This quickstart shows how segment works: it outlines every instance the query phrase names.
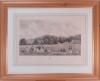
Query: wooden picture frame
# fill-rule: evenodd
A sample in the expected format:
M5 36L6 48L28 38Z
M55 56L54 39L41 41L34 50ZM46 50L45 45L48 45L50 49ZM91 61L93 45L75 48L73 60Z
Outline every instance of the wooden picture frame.
M1 1L0 4L0 77L1 81L99 81L100 79L100 30L99 23L100 25L99 18L99 8L98 1L76 1L78 2L72 1L71 3L71 0L70 1L60 2L48 2L50 1L45 2L39 1L40 2L33 1L29 1L27 0L23 2L19 2L16 0L16 2L10 1L6 2L8 1ZM93 33L92 31L93 35L93 42L94 56L93 73L94 74L82 73L52 73L48 74L50 73L44 74L7 74L8 69L7 66L6 53L7 32L7 21L8 23L7 19L7 17L8 19L7 14L8 16L7 11L9 7L19 8L23 8L24 6L24 8L28 7L29 8L35 7L42 8L40 7L44 8L48 8L46 7L53 8L77 8L92 7L93 11Z

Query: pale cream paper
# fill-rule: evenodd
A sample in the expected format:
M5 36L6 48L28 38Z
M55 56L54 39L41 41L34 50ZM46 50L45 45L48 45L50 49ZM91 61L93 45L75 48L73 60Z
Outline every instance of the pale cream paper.
M86 59L87 51L87 45L86 47L87 43L86 26L86 15L72 15L58 14L60 15L56 14L54 15L49 14L51 15L43 14L45 15L37 14L39 15L34 14L36 15L28 14L16 14L14 17L14 55L15 53L14 58L14 64L17 65L57 65L61 64L66 65L83 65L87 63L87 57ZM27 38L38 37L45 34L49 34L47 33L59 36L68 36L77 34L81 34L81 56L19 56L19 39L22 38ZM46 26L44 26L38 25L33 23L33 19L34 21L36 20L40 20L45 24L42 24ZM20 24L21 22L19 21L27 21L25 26L22 27ZM55 25L51 25L53 24L49 22L51 22L58 23ZM50 31L51 30L53 31Z

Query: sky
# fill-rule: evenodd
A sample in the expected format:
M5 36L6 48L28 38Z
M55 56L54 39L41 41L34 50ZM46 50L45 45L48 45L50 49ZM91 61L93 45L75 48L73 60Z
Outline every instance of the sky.
M20 28L20 32L19 36L20 35L19 37L21 38L32 39L43 36L44 35L48 35L61 36L66 37L73 36L79 34L81 34L85 27L85 16L33 16L30 18L31 17L27 18L29 17L24 18L26 17L20 19L20 26L19 24Z

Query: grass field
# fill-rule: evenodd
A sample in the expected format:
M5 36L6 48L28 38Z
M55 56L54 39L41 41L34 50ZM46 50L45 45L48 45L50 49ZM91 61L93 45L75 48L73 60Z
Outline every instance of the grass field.
M39 56L55 56L60 55L58 56L70 55L68 56L72 55L76 56L74 55L81 55L81 44L67 44L63 43L65 44L60 44L46 45L19 45L19 55L23 56L26 55L30 55L34 56L32 55Z

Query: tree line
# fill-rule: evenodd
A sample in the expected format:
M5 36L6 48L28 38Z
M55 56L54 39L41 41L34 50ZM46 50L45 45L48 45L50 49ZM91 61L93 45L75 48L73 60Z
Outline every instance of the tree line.
M28 40L24 38L22 39L20 39L19 44L22 45L37 45L50 44L56 44L60 43L69 42L69 43L75 38L79 39L80 41L80 35L74 36L75 37L71 36L67 38L65 37L59 37L48 35L46 35L35 39L33 39L31 43L27 42L30 40L28 38Z

